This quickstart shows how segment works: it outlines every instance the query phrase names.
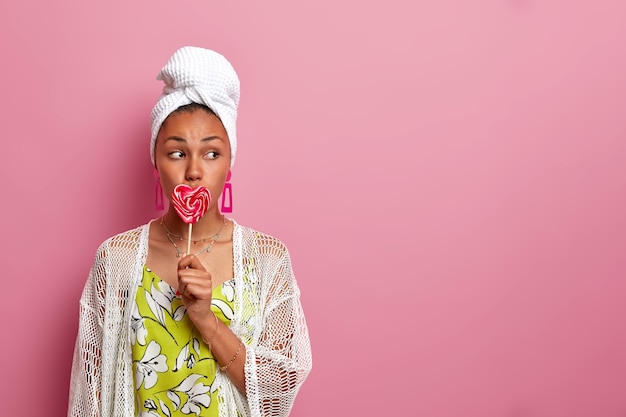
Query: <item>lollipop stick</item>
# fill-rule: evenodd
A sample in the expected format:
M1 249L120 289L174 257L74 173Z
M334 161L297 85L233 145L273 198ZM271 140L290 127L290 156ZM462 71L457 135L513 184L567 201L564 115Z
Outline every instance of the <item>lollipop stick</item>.
M192 227L192 223L189 223L188 239L187 254L188 256L191 252L191 243Z

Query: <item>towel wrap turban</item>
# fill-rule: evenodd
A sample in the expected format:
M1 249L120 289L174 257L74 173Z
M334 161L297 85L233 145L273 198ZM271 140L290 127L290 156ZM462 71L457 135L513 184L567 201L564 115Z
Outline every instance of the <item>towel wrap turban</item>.
M205 105L212 110L221 121L228 135L231 155L230 166L234 164L237 145L236 134L236 125L237 111L240 95L240 84L239 79L231 63L222 55L212 50L196 47L187 46L179 49L173 54L157 76L157 80L161 80L165 83L162 94L155 105L150 115L151 127L151 136L150 151L152 163L155 164L155 146L158 133L162 124L169 115L181 106L193 103Z

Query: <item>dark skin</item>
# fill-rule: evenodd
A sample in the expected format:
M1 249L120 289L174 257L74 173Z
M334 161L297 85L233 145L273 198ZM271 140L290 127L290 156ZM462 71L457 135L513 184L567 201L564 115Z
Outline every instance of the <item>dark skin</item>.
M233 277L233 262L232 243L233 223L223 218L217 206L218 197L223 188L230 166L230 145L226 131L218 117L202 108L189 111L172 113L161 126L155 148L155 163L165 195L170 196L174 187L182 183L194 187L202 185L209 189L212 199L205 215L193 225L191 254L176 258L177 253L159 220L152 222L150 227L149 248L146 264L164 281L177 290L187 309L187 313L204 340L210 342L211 349L220 366L230 364L225 372L241 393L245 394L245 348L235 334L215 316L211 309L212 293L215 288ZM182 251L187 250L188 225L183 222L171 205L162 220L171 232L184 237L183 241L175 242ZM212 244L210 252L194 255L209 244L211 239L221 229L218 239ZM238 350L237 358L232 360Z

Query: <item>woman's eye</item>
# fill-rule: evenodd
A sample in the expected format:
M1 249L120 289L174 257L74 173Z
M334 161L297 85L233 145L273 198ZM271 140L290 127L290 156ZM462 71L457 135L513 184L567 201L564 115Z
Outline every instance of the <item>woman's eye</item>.
M218 156L219 155L218 152L213 151L206 153L206 157L209 159L216 159Z
M168 155L173 159L180 159L185 156L184 155L182 151L175 151L173 152L172 152Z

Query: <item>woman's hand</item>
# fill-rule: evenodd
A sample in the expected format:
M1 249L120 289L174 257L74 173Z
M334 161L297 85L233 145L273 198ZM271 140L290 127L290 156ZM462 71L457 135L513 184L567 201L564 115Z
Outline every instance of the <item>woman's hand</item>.
M206 319L212 315L211 309L212 293L212 279L210 274L195 255L186 255L178 262L178 291L187 309L187 313L196 326L206 321Z

